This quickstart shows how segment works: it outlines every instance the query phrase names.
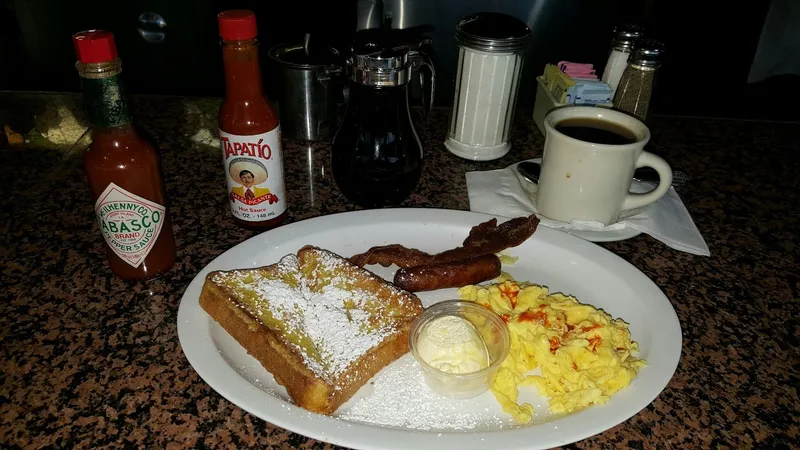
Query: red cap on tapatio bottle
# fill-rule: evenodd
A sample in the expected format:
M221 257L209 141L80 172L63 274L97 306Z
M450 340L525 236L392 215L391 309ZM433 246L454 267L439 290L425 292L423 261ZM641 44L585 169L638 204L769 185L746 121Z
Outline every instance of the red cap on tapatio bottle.
M245 10L229 10L218 13L218 20L220 36L224 40L229 40L238 41L251 40L257 37L256 15L251 11Z
M72 37L75 50L79 62L86 64L107 62L112 61L117 58L117 51L113 34L110 32L102 30L90 30L77 33Z

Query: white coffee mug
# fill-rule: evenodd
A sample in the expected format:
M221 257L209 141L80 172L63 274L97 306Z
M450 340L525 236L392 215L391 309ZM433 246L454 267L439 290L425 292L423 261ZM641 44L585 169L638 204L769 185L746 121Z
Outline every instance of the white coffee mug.
M609 225L617 222L622 211L638 208L656 201L666 194L671 185L673 176L670 166L662 158L642 150L650 138L650 131L640 120L627 114L602 107L585 107L577 106L557 109L549 113L544 120L546 136L538 185L534 184L528 186L528 191L534 193L536 208L540 214L551 219L566 222L574 220L596 221ZM632 132L636 139L634 143L619 145L601 144L583 141L568 136L554 129L560 121L577 118L590 119L611 122ZM657 187L648 193L632 195L629 191L635 169L641 167L651 167L657 171L660 179Z

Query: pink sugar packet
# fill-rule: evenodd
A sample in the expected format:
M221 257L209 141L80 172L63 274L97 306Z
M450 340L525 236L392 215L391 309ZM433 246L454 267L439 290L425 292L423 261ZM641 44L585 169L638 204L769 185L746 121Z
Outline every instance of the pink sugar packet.
M597 79L593 65L589 63L577 63L566 61L560 61L557 65L558 68L569 76L573 78Z

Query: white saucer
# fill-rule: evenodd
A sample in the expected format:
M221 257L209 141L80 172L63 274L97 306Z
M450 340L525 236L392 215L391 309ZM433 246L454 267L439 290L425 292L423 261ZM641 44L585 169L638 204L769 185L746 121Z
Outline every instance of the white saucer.
M592 242L611 242L629 239L638 235L642 232L632 228L627 227L619 230L599 231L585 231L551 228Z

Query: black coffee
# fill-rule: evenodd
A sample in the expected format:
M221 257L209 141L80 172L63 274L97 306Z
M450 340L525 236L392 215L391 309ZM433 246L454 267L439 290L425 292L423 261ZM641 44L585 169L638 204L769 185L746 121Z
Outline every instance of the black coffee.
M556 124L555 129L565 135L582 141L600 144L611 145L621 145L633 143L638 140L634 132L618 124L602 120L590 118L574 118L561 121Z

